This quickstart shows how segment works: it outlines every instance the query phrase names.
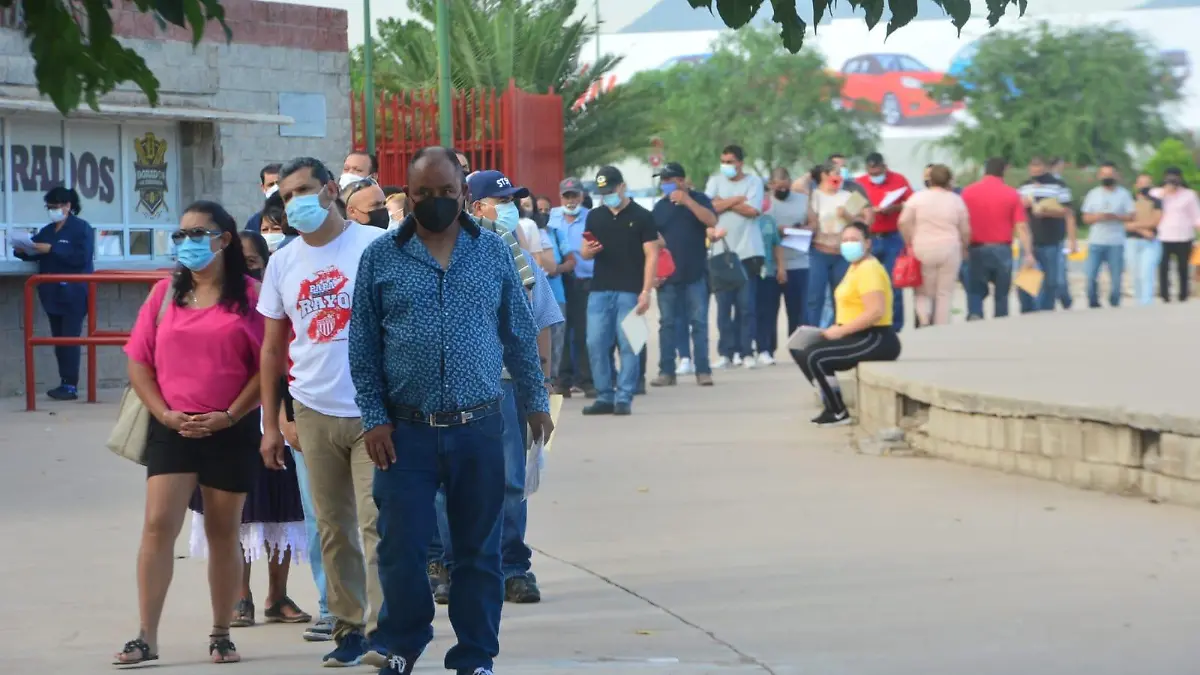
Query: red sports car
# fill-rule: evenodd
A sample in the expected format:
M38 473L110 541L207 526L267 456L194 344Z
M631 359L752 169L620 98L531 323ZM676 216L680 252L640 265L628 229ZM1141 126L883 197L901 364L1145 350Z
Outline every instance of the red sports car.
M866 101L878 107L885 123L894 126L909 120L939 120L964 107L961 102L944 105L930 98L924 87L945 80L945 74L933 71L912 57L901 54L863 54L847 60L840 71L844 81L841 98L835 103L847 109L852 107L854 101Z

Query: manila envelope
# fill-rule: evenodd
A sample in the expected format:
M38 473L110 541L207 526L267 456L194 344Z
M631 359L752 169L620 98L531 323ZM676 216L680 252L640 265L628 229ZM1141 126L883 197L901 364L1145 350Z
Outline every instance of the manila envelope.
M1021 270L1014 279L1014 283L1018 288L1035 297L1039 295L1044 279L1044 272L1035 268L1027 268Z
M852 216L858 216L869 204L867 199L857 192L853 192L847 200L844 207L845 211Z
M1135 222L1147 222L1152 220L1155 209L1152 201L1139 196L1135 203Z

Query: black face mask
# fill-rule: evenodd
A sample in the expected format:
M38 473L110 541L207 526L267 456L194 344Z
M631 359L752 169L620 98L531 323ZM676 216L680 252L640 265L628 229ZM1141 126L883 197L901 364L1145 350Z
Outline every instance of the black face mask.
M928 188L931 186L931 181L929 180L924 180L924 185L927 189Z
M1055 180L1053 176L1049 174L1043 174L1038 176L1033 177L1033 181L1040 183L1047 183L1051 182Z
M776 199L782 201L786 200L789 194L790 194L790 190L775 190L774 195Z
M1168 186L1172 186L1177 187L1182 185L1181 179L1172 177L1165 179L1164 184Z
M1116 179L1112 177L1107 177L1100 180L1101 184L1105 187L1112 187L1116 185Z
M388 227L390 220L390 214L386 208L381 208L368 211L368 221L366 225L383 229Z
M259 269L247 270L247 274L258 281L262 281L265 272L265 268L261 268Z
M431 232L438 233L443 232L449 228L459 216L462 210L457 199L446 197L429 197L412 203L412 213L420 226Z

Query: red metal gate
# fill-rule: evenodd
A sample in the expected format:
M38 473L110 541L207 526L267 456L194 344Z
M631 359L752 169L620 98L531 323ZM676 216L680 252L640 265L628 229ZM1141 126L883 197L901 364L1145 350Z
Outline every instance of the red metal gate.
M472 170L499 169L516 184L528 187L534 194L548 196L557 204L558 184L564 177L565 166L562 99L556 94L535 94L522 91L511 82L505 91L485 90L456 91L452 98L454 134L454 148L467 155ZM407 182L407 168L412 155L420 148L439 144L437 95L433 89L381 95L376 104L376 148L381 182L385 185L404 186ZM351 93L351 102L354 148L365 150L365 107L362 93Z

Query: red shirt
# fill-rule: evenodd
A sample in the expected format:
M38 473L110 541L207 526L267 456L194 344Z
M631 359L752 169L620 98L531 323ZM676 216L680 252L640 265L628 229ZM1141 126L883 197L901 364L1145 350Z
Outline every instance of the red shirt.
M1026 221L1026 212L1018 191L1006 184L998 177L985 175L982 179L964 189L961 194L967 208L970 222L972 244L1012 244L1015 225Z
M889 192L902 188L908 188L895 204L900 204L907 200L912 194L911 186L902 175L889 170L884 174L885 178L883 182L879 184L872 182L869 175L864 175L857 178L857 182L862 187L872 206L878 206ZM880 234L898 231L899 210L889 214L876 213L875 217L870 229L872 233Z

